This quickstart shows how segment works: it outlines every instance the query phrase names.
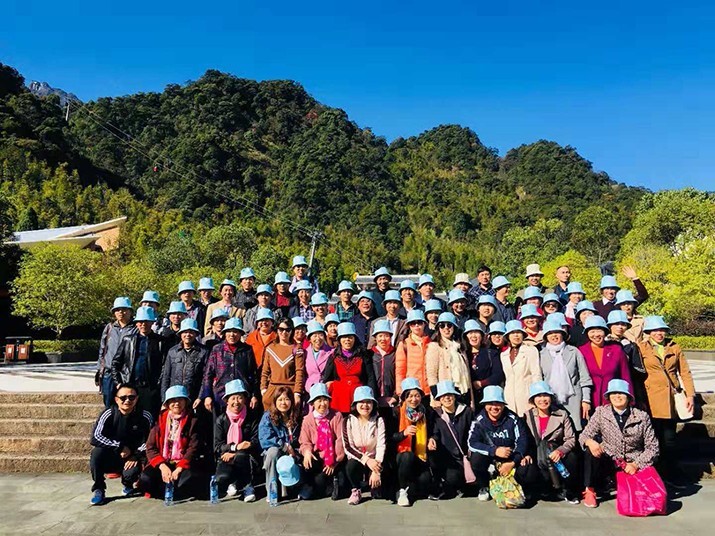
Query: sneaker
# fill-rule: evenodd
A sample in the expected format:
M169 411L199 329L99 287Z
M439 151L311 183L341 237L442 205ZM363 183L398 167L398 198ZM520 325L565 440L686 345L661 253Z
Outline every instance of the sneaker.
M243 501L247 503L255 502L256 501L256 497L254 488L249 484L244 488L243 493Z
M128 486L124 486L122 492L124 496L128 496L132 495L137 491L135 488Z
M299 500L303 500L306 501L311 499L312 495L312 491L311 487L306 484L302 486L301 490L299 491L298 496Z
M227 496L229 497L233 497L237 495L238 491L237 487L234 483L230 483L227 489Z
M371 491L371 498L375 500L378 500L383 498L383 494L381 486L376 488L372 488Z
M558 493L558 498L568 503L573 505L578 504L580 503L580 499L577 496L572 493L563 490Z
M398 491L397 505L399 506L406 507L410 506L410 503L408 495L408 488L403 488Z
M113 472L109 472L111 473L106 473L105 476L108 479L116 479L121 478L122 474L121 473Z
M437 501L441 500L444 496L445 495L443 491L433 493L429 494L428 499L433 501Z
M477 497L479 501L486 502L490 500L491 499L488 488L485 487L480 489Z
M587 507L591 508L595 508L598 506L598 502L596 494L594 488L587 487L583 493L583 504Z
M352 491L350 498L348 500L348 505L357 505L360 503L361 499L361 493L360 489L356 488L355 487Z
M102 505L105 500L105 491L101 489L98 489L93 492L93 495L91 499L91 505Z

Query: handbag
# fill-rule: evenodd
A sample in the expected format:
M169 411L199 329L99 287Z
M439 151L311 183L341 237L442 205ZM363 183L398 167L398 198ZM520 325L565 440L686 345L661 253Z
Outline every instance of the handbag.
M463 466L465 482L468 484L474 483L476 480L476 476L471 468L471 464L468 457L463 450L457 438L450 421L448 415L443 411L441 416L442 420L446 423L449 430L462 456L463 460Z
M617 483L617 510L620 515L634 517L643 517L651 515L666 515L667 494L664 483L654 467L650 466L631 475L619 470L616 475Z
M694 415L693 411L687 409L687 398L680 384L680 380L678 386L675 385L666 370L664 365L664 361L661 361L660 358L656 357L667 380L673 393L674 403L675 409L679 419L682 421L693 419Z
M525 495L522 488L516 480L514 476L516 470L512 469L506 476L498 476L490 481L489 488L489 492L492 497L499 508L504 509L512 509L521 507L526 503Z

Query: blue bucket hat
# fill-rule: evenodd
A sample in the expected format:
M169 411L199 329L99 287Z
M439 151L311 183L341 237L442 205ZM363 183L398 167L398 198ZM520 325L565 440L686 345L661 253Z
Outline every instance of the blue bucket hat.
M464 335L474 331L478 331L484 334L484 330L479 322L473 319L469 319L465 322L463 331Z
M325 331L323 327L319 322L315 320L310 320L307 325L307 331L306 335L309 339L312 334L317 333L324 333Z
M392 277L387 268L383 266L377 269L374 274L373 281L375 281L376 283L377 278L383 276L387 276L392 281Z
M529 402L531 403L534 397L541 394L547 394L551 396L555 396L553 390L546 381L539 381L532 383L529 387Z
M353 396L353 400L352 404L354 405L359 402L367 400L377 403L372 388L368 386L360 386L355 389Z
M280 271L275 274L274 281L274 285L281 284L290 284L291 280L286 271Z
M419 278L418 284L418 288L419 288L426 284L430 284L434 286L435 286L434 280L432 275L430 274L422 274Z
M178 313L187 314L186 305L181 301L172 301L167 311L167 314L171 314Z
M497 306L496 299L491 295L486 295L486 294L480 296L477 304L478 306L483 305L490 305L494 307L496 310Z
M279 458L276 463L276 471L278 475L278 478L283 485L289 487L296 485L300 479L300 469L292 455L285 455Z
M141 298L140 303L145 302L150 302L158 304L160 303L159 293L155 291L148 290L143 293L142 300Z
M578 315L582 312L586 310L591 311L595 313L597 313L597 309L596 311L594 304L589 300L582 300L577 304L576 309L576 315L578 318Z
M222 399L225 399L232 395L242 393L248 396L249 392L244 382L240 379L235 379L226 383L225 388L225 393Z
M228 319L229 315L224 308L220 307L221 308L215 308L212 312L212 314L210 318L209 323L213 323L216 319L220 318L224 318Z
M615 393L627 394L630 399L632 396L629 383L625 380L621 379L611 379L608 384L607 389L604 394L604 398L608 398L609 395Z
M614 305L619 306L626 303L633 303L637 304L639 302L635 298L630 290L625 289L623 290L619 290L616 295L616 301Z
M412 290L416 292L417 291L417 287L413 280L406 279L401 282L399 292L400 290L400 294L403 290L409 289Z
M464 292L460 289L451 289L448 294L448 306L455 302L463 300L466 301L466 296Z
M126 297L118 297L114 300L111 312L114 312L115 310L124 308L133 310L133 307L130 298Z
M295 268L297 266L304 266L308 267L309 265L305 257L301 255L298 255L293 257L291 268Z
M256 277L254 272L252 268L248 267L245 267L240 271L239 280L247 279Z
M487 385L483 390L483 394L481 402L482 404L491 403L501 403L506 405L503 388L497 385Z
M358 294L357 298L357 302L358 302L363 299L367 299L374 303L374 299L371 293L363 290Z
M190 399L188 391L186 387L182 385L175 385L170 387L166 390L163 402L165 403L172 399L181 398Z
M494 321L489 324L488 329L489 335L496 334L506 334L506 323L499 321Z
M310 303L311 306L315 306L326 305L328 304L328 300L327 295L321 292L317 292L311 296Z
M435 399L439 400L443 396L449 394L459 396L460 393L457 391L453 381L449 380L444 380L437 383L436 387L437 391Z
M610 331L607 325L605 320L601 317L597 315L594 315L588 318L587 318L584 324L585 333L593 329L601 329L608 333Z
M200 335L200 332L196 320L191 318L186 318L182 320L178 334L180 334L186 331L193 331Z
M401 299L400 294L397 290L389 290L385 292L384 298L382 303L384 304L387 302L391 301L401 303Z
M135 318L134 317L134 322L148 321L152 322L156 322L156 313L152 307L144 306L140 306L137 310Z
M425 314L429 312L436 311L442 312L443 308L442 302L437 299L429 299L424 304L424 312Z
M236 282L230 279L224 279L221 283L219 287L219 292L221 291L224 286L228 286L232 287L235 291L237 288Z
M552 319L550 314L550 316L544 323L542 328L543 336L545 337L550 333L559 332L566 336L567 332L563 325L557 320Z
M339 316L335 313L331 313L325 316L325 326L326 326L330 323L340 324L340 320Z
M181 281L178 287L177 295L179 295L184 292L189 291L197 292L192 281Z
M560 300L557 294L553 293L548 293L543 296L542 304L545 304L551 302L556 302L560 307L561 303Z
M614 288L618 291L620 288L617 283L615 277L610 275L606 275L601 278L600 285L600 289L609 288Z
M629 328L632 324L628 319L627 315L624 311L618 310L614 310L609 312L607 320L607 325L610 326L614 324L623 323L628 325Z
M511 284L509 280L505 277L500 275L500 276L495 277L492 281L492 287L495 291L500 288L503 287L507 286L511 286Z
M402 393L401 394L401 398L404 399L407 393L412 390L417 389L424 397L424 392L422 388L418 379L410 377L406 377L408 378L403 379L400 385Z
M389 333L391 336L393 333L390 324L389 320L377 320L373 323L372 330L373 337L379 333Z
M202 277L204 278L200 278L199 283L198 289L199 291L206 290L215 290L213 279L209 277Z
M327 385L319 382L312 385L309 392L309 398L308 403L312 403L316 398L323 397L330 399L332 398L328 391Z
M337 333L337 338L339 339L346 336L352 336L357 337L355 327L353 323L349 322L342 322L338 324Z
M522 305L520 314L522 319L530 317L535 317L542 318L543 315L534 304L527 304Z
M305 290L311 292L313 291L313 287L309 280L305 280L307 279L302 279L295 284L294 290L296 293L301 290Z
M222 333L226 332L230 330L236 330L242 332L240 333L245 333L244 327L241 319L233 317L228 319L225 324L223 330L222 328Z
M568 295L577 293L582 294L585 296L586 293L582 286L583 285L579 282L572 282L568 284L566 292Z
M261 307L257 311L256 316L256 320L255 318L256 323L263 320L270 320L275 322L275 318L274 313L270 309Z
M291 318L291 320L295 329L299 327L306 327L307 329L307 322L300 316L296 316Z
M539 288L534 286L529 286L524 290L524 294L523 299L525 300L534 298L538 298L543 301L544 297L541 293Z
M345 291L349 291L354 294L355 290L354 286L352 282L347 280L342 280L339 284L337 293L338 295L343 292Z
M267 294L271 296L273 295L273 291L271 285L267 284L259 284L256 290L256 295L263 294Z
M459 328L455 317L453 313L449 312L444 312L439 315L438 320L438 324L441 323L448 323L452 324L455 328Z
M669 331L670 329L662 316L653 315L645 317L643 327L643 331L647 333L648 332L656 330L664 330Z
M408 311L406 321L408 325L414 322L421 322L426 323L425 313L421 310L417 309L413 309Z
M526 333L523 328L522 323L518 320L512 320L507 322L505 326L506 330L504 335L508 335L514 332L519 331L526 335Z
M555 312L547 315L547 322L557 323L564 327L568 327L570 326L563 312Z

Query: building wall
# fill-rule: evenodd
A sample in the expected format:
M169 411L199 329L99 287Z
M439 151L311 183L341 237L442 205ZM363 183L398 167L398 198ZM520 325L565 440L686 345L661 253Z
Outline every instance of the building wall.
M94 233L100 236L96 241L95 244L104 251L107 251L115 249L118 247L118 243L120 230L119 226Z

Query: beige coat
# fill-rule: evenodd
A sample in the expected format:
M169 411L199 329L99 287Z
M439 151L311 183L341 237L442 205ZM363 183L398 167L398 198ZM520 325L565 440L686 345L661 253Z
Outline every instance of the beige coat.
M625 331L623 336L635 344L637 344L647 339L647 338L643 332L644 318L642 315L637 315L636 313L630 321L632 326Z
M450 362L450 353L447 349L442 347L436 342L430 342L426 351L426 374L428 383L431 389L439 382L447 380L454 381L460 374L467 379L467 390L470 386L470 372L466 359L463 360L462 369L458 371L453 371Z
M204 334L208 336L212 332L210 320L214 310L221 308L224 305L220 302L216 302L208 305L207 307L205 324L204 327ZM242 318L245 314L245 309L239 308L232 305L230 312L230 317L235 317Z
M679 345L667 338L664 342L665 350L665 357L663 363L656 354L652 344L648 341L641 342L638 346L640 350L647 376L644 383L652 418L677 419L677 413L674 406L674 393L663 369L664 366L674 386L680 386L684 389L686 397L692 397L696 394L693 379L686 359Z
M513 363L511 362L509 349L502 352L500 357L505 376L504 392L507 406L519 416L523 416L529 407L529 386L533 383L543 379L539 361L539 353L536 347L522 344Z

